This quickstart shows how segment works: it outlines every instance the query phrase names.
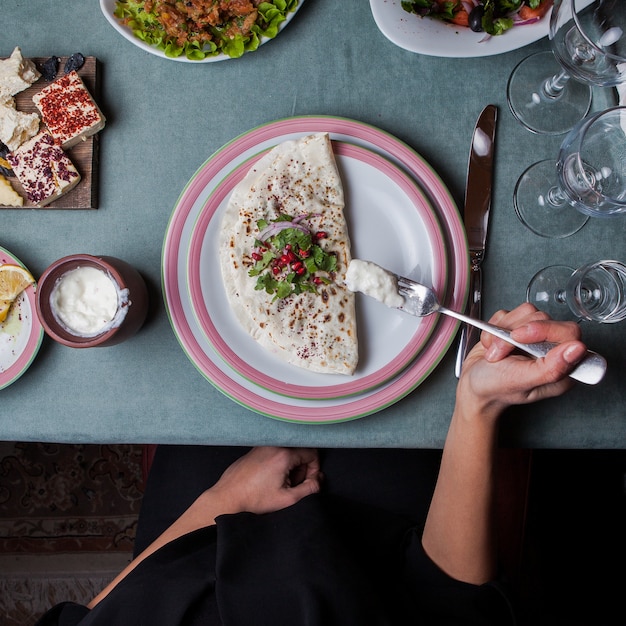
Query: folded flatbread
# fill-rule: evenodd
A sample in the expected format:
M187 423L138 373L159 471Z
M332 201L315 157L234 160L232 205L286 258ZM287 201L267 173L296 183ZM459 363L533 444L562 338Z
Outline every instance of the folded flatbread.
M312 371L324 373L352 374L357 366L358 352L354 295L343 285L350 259L350 242L344 212L344 193L328 133L319 133L279 144L260 159L233 191L223 217L220 246L220 261L224 285L230 305L238 320L249 334L265 348L285 361ZM325 252L336 258L336 264L315 287L315 291L305 291L281 297L258 287L257 280L250 272L259 257L260 220L272 224L281 217L290 216L310 230L316 242Z

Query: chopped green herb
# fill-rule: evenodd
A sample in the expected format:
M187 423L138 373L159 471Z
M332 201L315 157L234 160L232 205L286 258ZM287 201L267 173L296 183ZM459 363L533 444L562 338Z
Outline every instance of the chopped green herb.
M250 253L255 265L248 272L250 277L256 277L255 289L274 295L274 300L305 292L316 293L319 285L331 284L334 280L334 275L337 269L337 257L335 253L326 251L320 244L321 239L326 239L327 235L324 231L313 232L304 222L312 216L301 216L297 218L281 213L274 221L257 220L259 234L255 241L255 249Z

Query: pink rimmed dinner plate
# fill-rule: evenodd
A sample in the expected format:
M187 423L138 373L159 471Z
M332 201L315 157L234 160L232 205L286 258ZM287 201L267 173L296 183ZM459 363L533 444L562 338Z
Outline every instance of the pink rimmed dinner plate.
M203 376L225 394L241 405L266 416L287 421L306 423L332 423L354 419L377 412L393 404L411 392L430 375L446 353L457 330L457 322L448 318L440 318L427 344L407 367L388 381L373 389L351 396L330 399L288 398L250 381L228 365L211 344L197 320L193 309L189 287L188 255L196 224L208 199L222 181L238 166L278 143L315 132L329 132L333 141L339 141L366 148L392 161L418 184L432 205L441 226L447 250L448 276L446 294L438 294L448 306L463 309L467 298L469 265L465 232L455 203L439 176L422 157L407 145L388 133L367 124L347 119L328 116L305 116L280 120L254 129L238 137L213 154L200 168L184 188L170 218L163 245L162 272L165 304L173 329L184 351ZM412 267L404 265L401 251L397 251L401 260L395 264L394 270L410 275Z
M361 393L384 383L404 369L425 345L438 321L435 316L419 319L389 308L370 298L357 294L359 354L359 365L353 376L314 373L286 363L262 347L249 336L234 317L224 289L218 252L221 235L221 221L232 191L263 154L259 154L235 168L215 189L206 202L194 227L188 258L188 276L192 305L199 324L212 346L227 363L247 379L278 394L300 398L334 398ZM343 142L333 142L333 148L343 184L353 257L369 260L395 271L407 267L414 278L435 288L437 293L445 293L447 273L447 255L442 232L432 206L414 180L387 159L368 149Z
M36 314L35 295L35 290L34 286L29 286L17 298L4 322L0 322L0 389L7 387L23 375L34 359L39 349L43 339L43 328ZM0 265L9 264L24 266L18 259L5 249L0 246Z

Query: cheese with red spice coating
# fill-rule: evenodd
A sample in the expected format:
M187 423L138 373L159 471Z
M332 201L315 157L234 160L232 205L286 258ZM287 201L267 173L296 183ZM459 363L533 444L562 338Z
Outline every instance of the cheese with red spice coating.
M80 175L67 155L55 142L52 136L46 132L42 132L23 144L16 150L8 154L7 158L28 199L35 204L42 207L52 202L71 190L80 180Z
M72 71L58 79L33 96L33 101L40 112L42 120L56 141L65 149L70 147L92 135L100 131L105 125L105 118L76 71Z

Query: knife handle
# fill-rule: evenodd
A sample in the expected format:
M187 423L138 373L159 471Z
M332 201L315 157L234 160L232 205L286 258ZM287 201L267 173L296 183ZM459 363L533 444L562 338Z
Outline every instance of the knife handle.
M482 270L478 267L472 267L469 278L469 299L467 311L469 316L475 319L481 319L482 308L481 304L482 288ZM455 374L458 379L460 376L463 362L469 352L479 340L481 331L475 327L465 324L461 329L455 367Z

